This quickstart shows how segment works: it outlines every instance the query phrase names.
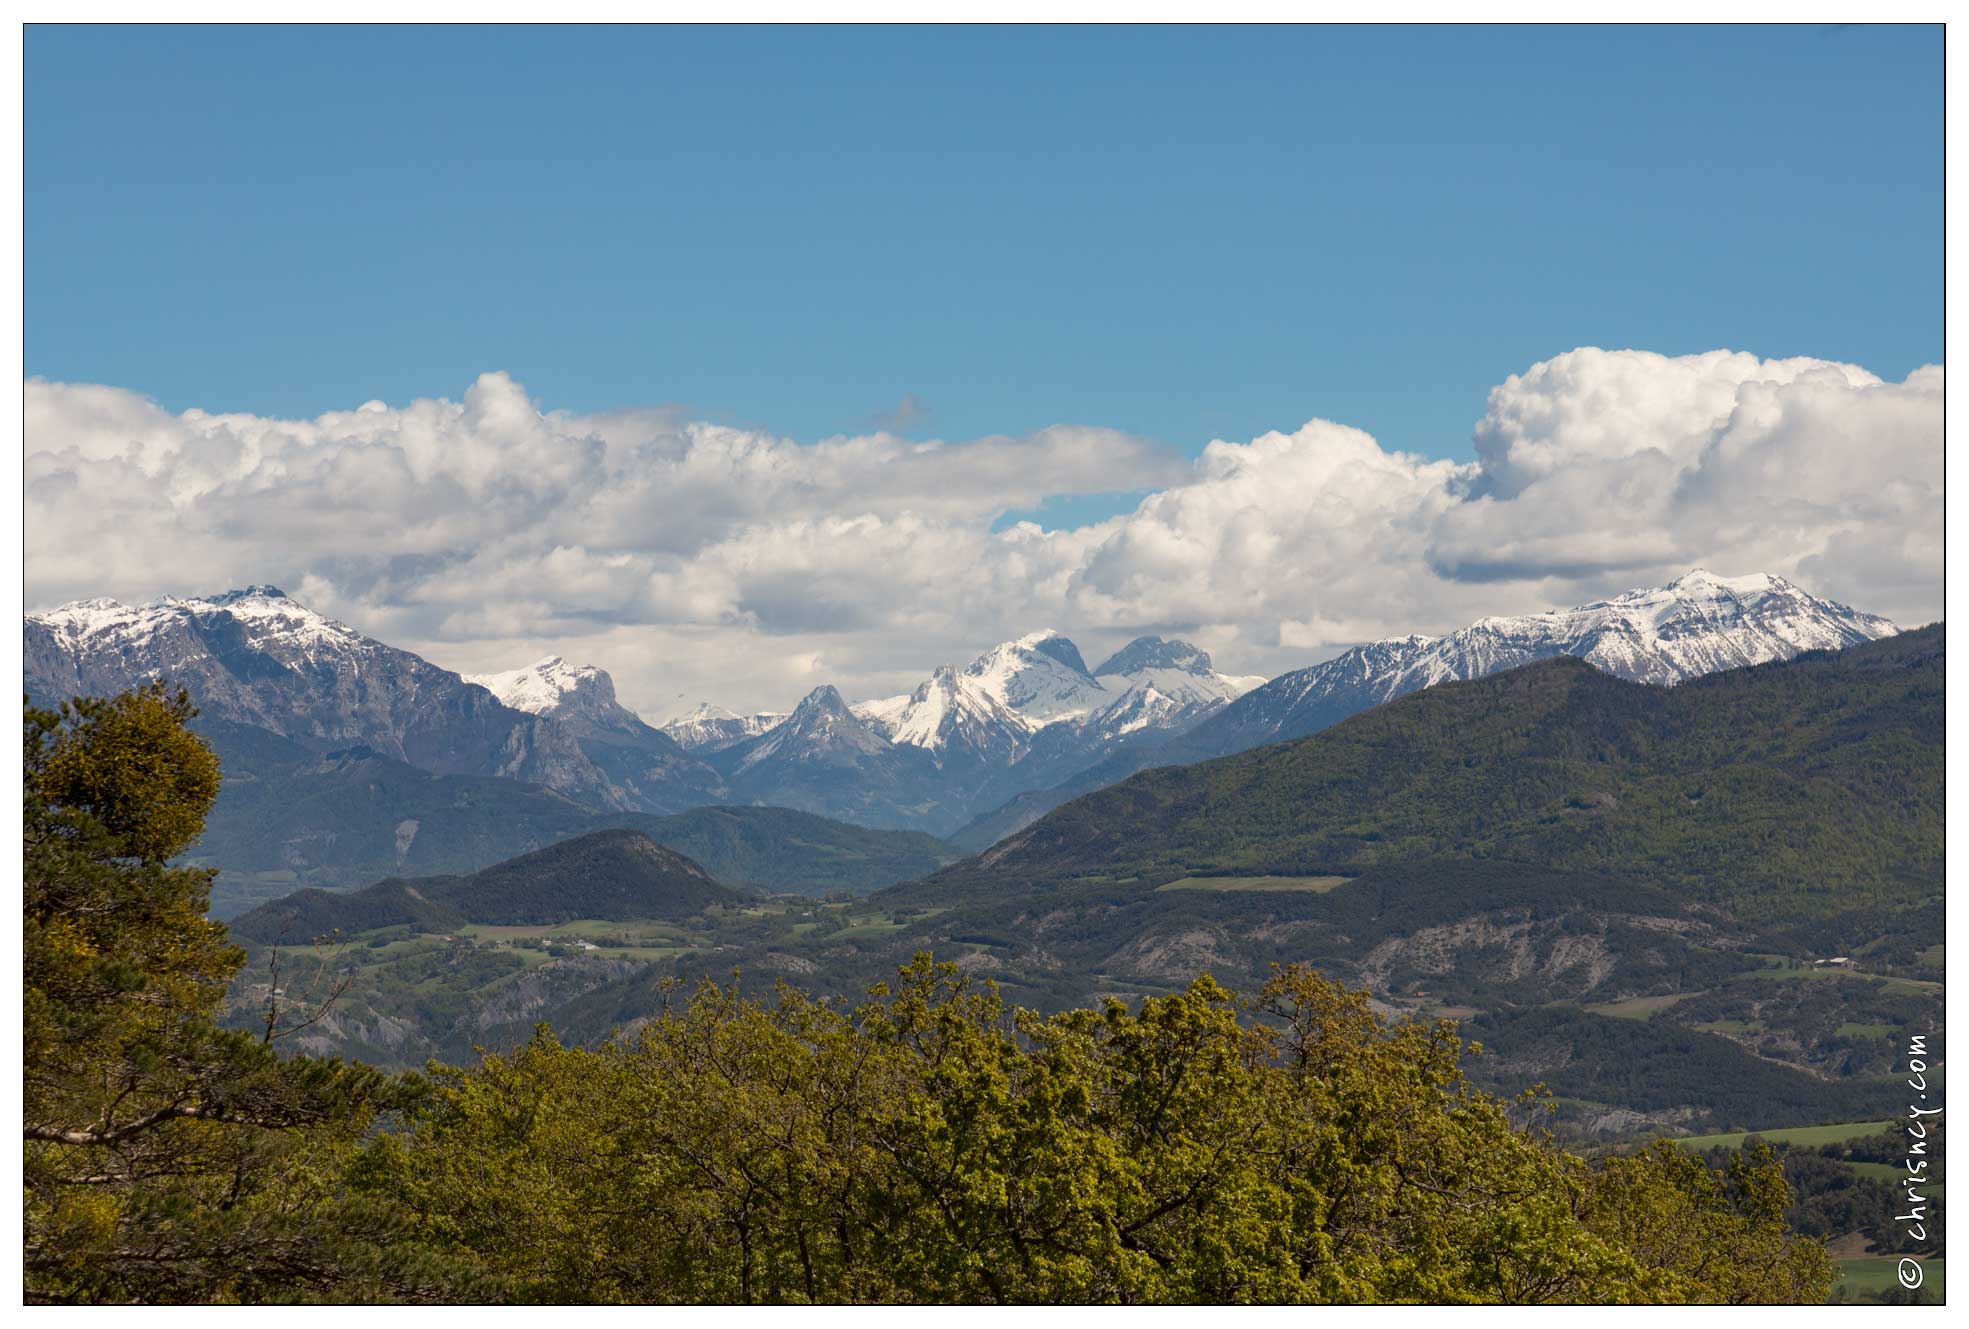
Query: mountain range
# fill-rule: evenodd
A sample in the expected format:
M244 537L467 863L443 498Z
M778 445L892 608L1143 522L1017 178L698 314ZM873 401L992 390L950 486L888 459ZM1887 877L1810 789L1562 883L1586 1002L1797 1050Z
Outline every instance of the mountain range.
M1073 641L1050 629L997 645L963 666L940 666L910 692L853 703L823 684L787 713L736 714L707 705L660 729L620 703L606 671L553 656L512 672L461 676L310 610L270 585L132 608L104 599L77 602L24 620L27 693L44 703L79 694L110 694L158 675L189 688L201 711L197 725L219 751L227 780L197 855L223 872L216 899L229 910L296 885L352 886L397 872L466 870L591 829L608 817L662 816L720 804L780 807L880 831L930 832L974 852L1020 830L1054 807L1154 766L1187 764L1315 732L1345 717L1418 689L1558 655L1575 655L1618 677L1665 686L1711 672L1891 635L1894 625L1763 575L1724 579L1699 570L1668 584L1569 610L1483 620L1455 633L1373 641L1270 681L1219 673L1207 652L1182 641L1143 635L1090 669ZM877 859L921 863L924 850L914 843ZM792 869L793 889L811 889L814 873Z
M537 784L594 808L669 812L717 800L722 785L716 771L615 703L605 675L548 714L509 707L482 686L308 609L275 587L255 586L205 598L173 599L133 608L103 598L70 604L25 620L26 685L29 695L49 702L79 695L109 695L156 676L189 689L205 722L251 728L318 752L361 747L434 774L499 777Z
M711 753L764 732L788 717L786 712L759 712L744 716L714 703L704 702L685 715L663 725L662 729L686 749L703 754Z
M947 832L1024 790L1049 785L1150 737L1173 735L1217 713L1261 680L1216 673L1208 654L1189 644L1143 636L1091 671L1073 642L1050 629L999 645L962 667L942 666L910 693L851 704L830 684L815 689L783 720L731 741L719 730L697 747L741 800L795 807L868 825Z
M1102 761L1051 788L1025 793L948 837L962 849L983 849L1070 800L1154 766L1189 764L1311 734L1383 702L1442 682L1470 679L1557 655L1577 656L1618 679L1667 686L1722 670L1786 659L1808 650L1835 649L1895 634L1899 629L1888 620L1812 596L1779 577L1760 574L1725 579L1700 568L1662 587L1640 589L1577 608L1485 619L1443 636L1412 635L1362 644L1316 665L1278 676L1186 730Z

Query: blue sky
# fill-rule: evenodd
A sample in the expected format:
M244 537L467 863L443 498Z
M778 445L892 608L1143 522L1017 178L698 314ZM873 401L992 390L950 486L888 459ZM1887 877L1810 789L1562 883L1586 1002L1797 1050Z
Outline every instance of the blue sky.
M29 374L130 387L167 405L302 416L367 400L460 394L482 370L507 369L545 406L581 411L658 401L808 439L859 430L909 392L927 408L910 432L959 438L1073 420L1131 430L1185 450L1323 416L1367 428L1387 446L1464 457L1487 389L1513 371L1582 343L1682 353L1721 347L1854 361L1892 379L1942 355L1942 51L1939 28L1471 29L153 29L32 27L27 34L27 367Z

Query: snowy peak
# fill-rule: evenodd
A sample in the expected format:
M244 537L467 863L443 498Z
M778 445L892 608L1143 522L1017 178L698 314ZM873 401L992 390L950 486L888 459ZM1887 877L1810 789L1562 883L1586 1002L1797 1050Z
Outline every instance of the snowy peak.
M1784 579L1771 574L1757 573L1735 578L1722 578L1705 569L1697 568L1670 583L1664 590L1684 598L1725 594L1738 596L1793 589ZM1647 594L1647 592L1631 592L1627 594Z
M44 626L75 651L142 649L169 633L223 617L237 624L242 636L260 646L289 647L312 659L324 649L341 650L374 644L355 630L304 607L274 586L256 585L204 597L167 597L145 606L126 606L108 597L75 601L46 612L27 616L27 621Z
M769 732L768 737L778 739L783 744L790 741L811 747L843 748L871 752L885 749L888 745L853 713L834 685L823 685L810 692L784 721Z
M1208 653L1185 641L1143 635L1104 660L1098 671L1100 683L1119 698L1093 721L1103 731L1119 734L1146 727L1167 728L1200 717L1201 713L1231 701L1265 682L1265 678L1217 674ZM1154 692L1158 700L1153 708L1145 710L1137 693L1144 689Z
M72 642L104 641L115 638L147 635L176 615L163 605L131 607L109 598L92 598L68 603L43 613L26 615L26 621L44 627L65 640Z
M1486 618L1443 637L1411 636L1364 643L1316 666L1282 675L1246 696L1209 724L1211 751L1226 753L1267 741L1304 736L1365 708L1436 683L1473 678L1558 655L1574 655L1617 677L1666 687L1713 672L1791 658L1806 650L1833 650L1896 634L1894 623L1835 602L1818 599L1783 579L1763 572L1730 578L1697 568L1664 586L1639 588L1577 608Z
M484 688L510 709L560 722L577 738L632 742L647 748L653 740L658 749L671 748L675 736L661 736L637 715L617 701L613 680L605 671L590 665L575 666L555 654L522 669L503 673L466 676L464 681Z
M1637 589L1581 607L1519 616L1489 618L1431 644L1425 665L1432 682L1447 678L1466 678L1543 655L1574 654L1617 676L1650 683L1671 684L1716 671L1786 659L1805 650L1840 648L1898 633L1898 627L1886 619L1810 595L1778 576L1760 573L1728 578L1697 568L1665 586ZM1479 669L1493 655L1501 663Z
M923 748L943 760L960 756L1005 765L1022 754L1032 723L1006 706L968 673L960 675L952 666L941 666L910 695L908 703L897 712L886 730L892 742Z
M1169 669L1204 675L1212 673L1212 661L1208 653L1190 643L1178 640L1165 640L1158 636L1140 636L1110 656L1094 672L1098 678L1113 675L1132 677L1149 669Z
M687 724L738 720L742 718L735 712L722 706L708 702L701 702L686 715L671 723L678 724Z
M554 715L565 709L612 707L617 703L611 676L594 666L572 666L557 654L515 671L464 676L466 682L484 687L507 706L536 715Z
M269 584L260 584L224 592L207 598L201 602L223 607L250 602L275 601L284 601L299 608L283 590Z
M1115 701L1090 721L1090 726L1103 740L1117 740L1146 730L1173 728L1198 705L1194 698L1169 696L1147 679L1130 684Z
M877 732L896 743L925 749L946 770L969 763L1006 768L1028 757L1043 730L1063 725L1041 744L1050 761L1063 761L1066 750L1076 745L1091 751L1139 730L1183 728L1265 681L1261 678L1234 678L1213 672L1209 655L1188 642L1142 636L1108 658L1099 677L1088 670L1076 644L1050 628L992 647L960 670L941 666L909 695L859 703L852 709ZM1065 739L1068 730L1082 737Z
M799 704L788 719L795 724L850 722L855 720L837 688L830 684L823 684L813 689Z
M788 717L785 712L763 712L745 716L713 703L703 702L685 715L662 726L662 730L687 751L706 753L718 752L770 730Z
M1083 719L1112 701L1105 687L1088 672L1076 644L1050 628L992 647L961 669L942 665L907 696L859 703L854 709L876 731L897 744L924 749L941 764L976 762L1006 766L1022 757L1031 736L1051 723Z
M888 752L892 746L852 712L834 685L821 685L808 694L785 720L753 739L732 748L737 760L734 772L742 774L770 760L839 764Z
M106 599L79 601L24 620L27 692L41 698L112 695L144 680L161 676L188 689L205 719L274 733L318 753L368 752L436 774L510 778L544 786L596 810L674 811L712 801L724 793L716 770L686 755L615 702L612 681L600 670L573 667L554 657L494 679L496 690L472 684L459 675L317 613L273 586L254 585L209 596L167 599L134 609Z
M1075 644L1051 629L993 647L966 666L961 675L967 690L981 694L1017 715L1033 730L1060 720L1082 718L1110 701L1105 689L1087 669Z
M1080 675L1092 676L1075 644L1069 639L1051 628L1017 640L1013 645L1054 660Z

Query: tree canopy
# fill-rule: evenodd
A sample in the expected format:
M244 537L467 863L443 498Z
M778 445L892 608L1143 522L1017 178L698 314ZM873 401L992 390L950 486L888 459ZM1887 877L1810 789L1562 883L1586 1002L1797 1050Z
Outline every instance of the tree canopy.
M1824 1301L1832 1272L1823 1246L1786 1229L1783 1173L1767 1158L1717 1172L1667 1146L1591 1166L1520 1120L1536 1103L1510 1104L1474 1090L1461 1074L1464 1046L1450 1022L1382 1027L1365 999L1300 968L1279 971L1253 1001L1241 1001L1206 977L1133 1013L1118 1000L1045 1018L1004 1008L991 988L925 956L853 1010L780 985L766 1000L708 984L624 1037L592 1050L564 1046L543 1028L525 1049L441 1074L409 1131L380 1137L364 1160L362 1185L417 1214L422 1238L487 1267L518 1299L695 1302L1679 1302Z
M55 712L28 708L25 718L24 851L24 1258L27 1299L39 1301L189 1301L416 1296L438 1285L412 1246L389 1244L390 1216L334 1181L339 1160L401 1089L369 1067L277 1055L278 1008L261 1036L217 1027L212 1018L241 962L223 927L204 918L211 873L168 863L195 838L218 788L218 762L184 723L194 714L186 696L155 685L105 701L82 699Z

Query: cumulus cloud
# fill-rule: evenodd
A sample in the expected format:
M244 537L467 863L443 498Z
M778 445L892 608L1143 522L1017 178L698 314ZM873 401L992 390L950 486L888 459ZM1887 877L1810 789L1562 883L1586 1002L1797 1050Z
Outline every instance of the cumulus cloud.
M1474 461L1444 461L1385 449L1365 432L1321 419L1245 442L1211 441L1193 462L1114 429L1061 425L1028 435L916 443L885 429L807 444L651 407L586 416L543 410L506 374L485 374L460 399L365 405L303 421L191 411L176 415L117 387L30 381L26 391L27 586L31 606L104 593L133 601L269 580L358 627L463 671L504 668L553 650L608 667L627 701L657 715L706 696L736 707L782 707L822 680L864 696L895 690L1002 637L1054 625L1098 651L1140 631L1183 632L1237 671L1278 672L1374 636L1449 629L1480 615L1575 603L1704 565L1725 573L1776 571L1817 592L1913 623L1941 613L1942 368L1926 367L1893 384L1852 365L1721 352L1683 357L1581 348L1533 366L1496 387L1473 433ZM1132 511L1075 529L991 528L1005 514L1058 496L1152 490Z

